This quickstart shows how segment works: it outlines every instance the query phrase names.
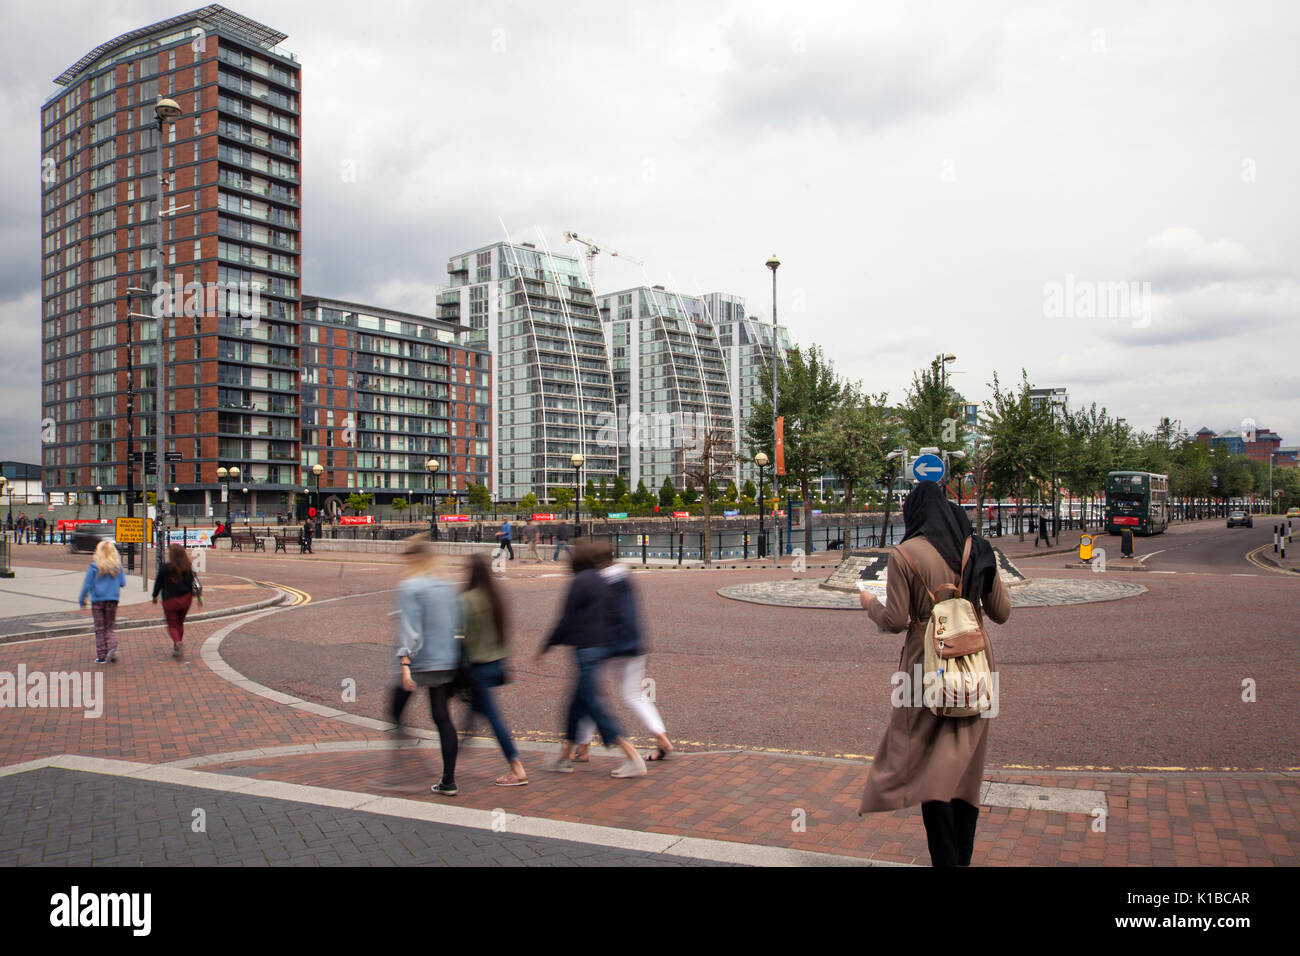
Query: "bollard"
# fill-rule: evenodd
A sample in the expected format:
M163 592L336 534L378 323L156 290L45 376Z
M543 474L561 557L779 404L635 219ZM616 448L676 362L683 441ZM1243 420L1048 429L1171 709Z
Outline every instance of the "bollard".
M10 564L10 541L8 532L0 533L0 578L14 578L15 574Z
M1274 525L1273 546L1274 553L1278 553L1279 547L1279 525Z
M641 534L641 556L643 567L647 562L647 548L648 534Z
M684 544L684 532L679 532L678 553L678 565L682 565Z
M749 557L749 533L747 529L743 535L743 556L746 561Z

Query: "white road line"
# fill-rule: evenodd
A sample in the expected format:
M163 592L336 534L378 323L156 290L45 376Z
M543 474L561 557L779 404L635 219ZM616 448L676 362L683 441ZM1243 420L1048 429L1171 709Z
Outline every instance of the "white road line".
M1139 557L1139 563L1143 563L1147 558L1163 553L1169 549L1162 549L1162 550L1146 554Z

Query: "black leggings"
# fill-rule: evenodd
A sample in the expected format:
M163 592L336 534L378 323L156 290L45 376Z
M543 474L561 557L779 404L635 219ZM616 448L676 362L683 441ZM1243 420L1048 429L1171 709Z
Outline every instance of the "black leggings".
M969 866L971 862L979 808L959 799L948 801L924 801L921 806L932 866Z
M455 784L455 768L458 752L458 737L450 716L448 703L452 688L450 684L428 687L432 718L438 731L443 765L442 783ZM401 725L401 718L406 705L412 693L405 690L400 683L393 688L390 700L390 716L393 723Z

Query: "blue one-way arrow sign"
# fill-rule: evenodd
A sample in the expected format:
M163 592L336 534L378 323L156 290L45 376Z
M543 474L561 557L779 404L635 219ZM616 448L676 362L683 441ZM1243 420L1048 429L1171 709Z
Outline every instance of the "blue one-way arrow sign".
M919 456L913 460L912 467L913 475L916 481L926 481L941 482L944 478L946 469L943 461L939 456L927 453Z

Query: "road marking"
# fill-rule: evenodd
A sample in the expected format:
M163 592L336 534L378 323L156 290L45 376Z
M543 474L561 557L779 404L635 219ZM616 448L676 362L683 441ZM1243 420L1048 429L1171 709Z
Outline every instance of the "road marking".
M1165 553L1169 549L1162 549L1162 550L1146 554L1139 557L1139 563L1142 563L1150 557L1157 555L1161 553Z

